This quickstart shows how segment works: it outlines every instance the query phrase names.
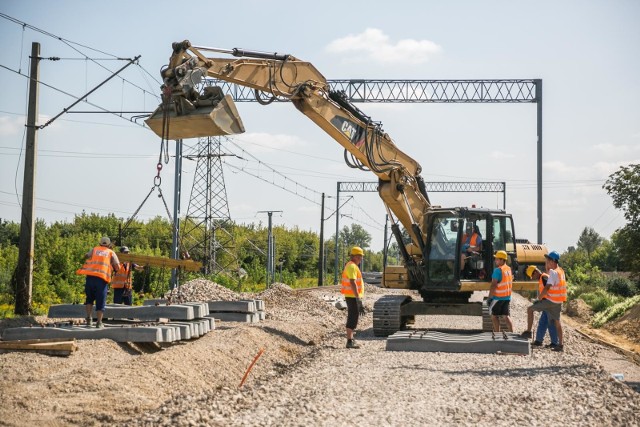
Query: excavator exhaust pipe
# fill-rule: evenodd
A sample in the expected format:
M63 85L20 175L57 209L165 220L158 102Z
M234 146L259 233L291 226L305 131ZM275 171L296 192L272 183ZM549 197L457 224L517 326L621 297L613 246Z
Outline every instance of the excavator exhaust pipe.
M168 126L168 133L163 130L164 115L163 106L159 106L145 122L159 137L171 140L239 134L246 131L231 95L225 95L222 99L211 102L200 101L184 104L177 108L175 104L170 104L167 112ZM184 112L177 115L176 110Z

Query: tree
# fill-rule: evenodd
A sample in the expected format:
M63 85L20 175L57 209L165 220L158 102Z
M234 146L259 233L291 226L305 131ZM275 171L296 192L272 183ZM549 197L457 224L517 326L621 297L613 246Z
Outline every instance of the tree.
M351 224L351 228L345 226L340 233L340 237L344 243L347 247L354 246L359 246L364 249L369 247L371 243L371 235L361 226L357 224Z
M621 166L619 170L609 176L603 187L613 199L613 203L615 207L624 211L625 218L636 231L640 231L640 164L631 165L627 166Z
M618 230L612 239L617 248L621 264L625 265L631 273L637 276L640 275L640 164L633 164L626 166L621 166L619 170L609 176L603 187L612 198L615 207L624 211L625 219L629 222L623 228Z
M602 244L604 240L593 228L589 227L585 227L580 236L577 243L577 247L586 251L588 260L590 258L594 251Z

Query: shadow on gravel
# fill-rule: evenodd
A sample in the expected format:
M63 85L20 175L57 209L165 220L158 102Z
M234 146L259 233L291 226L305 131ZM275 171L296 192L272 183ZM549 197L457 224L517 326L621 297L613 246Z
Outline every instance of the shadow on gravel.
M638 382L624 381L624 383L630 387L635 391L639 393L640 393L640 382Z
M580 375L585 369L590 370L594 369L590 365L580 364L565 366L554 365L538 368L523 368L491 369L474 370L454 371L450 371L432 368L419 365L406 365L388 368L391 369L400 369L425 370L435 372L440 372L454 376L463 375L475 375L481 377L507 376L512 377L531 377L541 375L550 375L554 376L567 374L570 375Z
M306 346L311 344L301 339L296 336L271 327L266 326L262 328L262 329L274 335L282 337L285 340L297 345L301 345Z

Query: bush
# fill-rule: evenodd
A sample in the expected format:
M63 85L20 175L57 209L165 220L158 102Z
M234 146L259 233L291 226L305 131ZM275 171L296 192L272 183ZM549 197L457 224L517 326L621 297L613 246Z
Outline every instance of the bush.
M618 276L610 279L606 282L606 290L611 293L617 295L624 297L631 297L637 294L638 290L635 283L628 279L627 278Z
M623 298L611 294L602 289L598 289L594 291L580 295L580 299L584 300L591 308L596 313L603 311L612 306L618 303L623 300Z
M627 299L614 305L603 311L597 314L593 319L591 323L594 328L599 328L608 322L622 316L626 311L635 305L640 303L640 295L636 295L635 297Z

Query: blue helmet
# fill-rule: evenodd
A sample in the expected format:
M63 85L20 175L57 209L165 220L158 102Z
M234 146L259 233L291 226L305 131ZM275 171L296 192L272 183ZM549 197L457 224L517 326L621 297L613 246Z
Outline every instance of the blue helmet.
M558 262L560 258L560 256L557 251L553 251L548 254L544 254L545 258L550 259L556 262Z

